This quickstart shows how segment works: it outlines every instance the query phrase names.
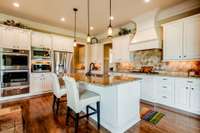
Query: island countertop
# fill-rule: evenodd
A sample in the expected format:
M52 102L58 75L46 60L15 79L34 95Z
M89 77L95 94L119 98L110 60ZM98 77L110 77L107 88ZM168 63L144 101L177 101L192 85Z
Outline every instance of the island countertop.
M141 79L139 78L137 78L125 76L111 76L107 75L95 76L87 76L83 74L76 73L74 74L66 75L72 77L78 82L82 82L85 83L92 84L100 86L108 86L121 84L129 82L131 82L136 81Z

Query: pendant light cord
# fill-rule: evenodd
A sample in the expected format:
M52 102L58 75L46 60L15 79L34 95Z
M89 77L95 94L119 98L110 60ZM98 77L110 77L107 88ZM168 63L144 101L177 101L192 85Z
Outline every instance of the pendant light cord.
M75 13L74 18L75 25L74 28L74 41L76 41L76 31L77 27L76 22L77 13L78 9L75 8L73 9Z
M113 27L111 25L111 14L112 16L111 11L112 8L111 3L112 5L111 0L110 1L110 10L109 23L109 27Z
M88 36L90 36L90 29L89 31L90 25L90 13L89 15L90 11L90 1L88 0Z

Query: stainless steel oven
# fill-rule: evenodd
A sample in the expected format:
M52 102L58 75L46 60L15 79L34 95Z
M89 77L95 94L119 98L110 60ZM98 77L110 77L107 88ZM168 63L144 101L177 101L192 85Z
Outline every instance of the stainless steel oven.
M47 48L42 48L32 47L32 59L50 59L51 57L51 50Z
M28 70L28 65L29 55L29 51L27 50L22 50L8 49L2 48L4 49L0 49L0 70Z
M29 70L3 70L5 71L0 71L1 87L1 96L10 96L15 95L24 94L29 92Z
M51 62L47 61L42 61L40 62L32 62L31 71L35 73L42 73L47 72L51 72L51 67L52 69L51 64L52 66Z

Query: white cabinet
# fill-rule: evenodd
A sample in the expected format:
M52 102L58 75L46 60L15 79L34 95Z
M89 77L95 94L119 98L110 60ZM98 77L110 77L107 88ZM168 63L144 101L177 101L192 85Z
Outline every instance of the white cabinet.
M58 51L64 51L73 52L74 50L73 46L74 42L72 38L63 37L63 36L52 35L53 43L53 50Z
M200 15L197 15L197 16L190 18L184 21L184 41L183 58L186 59L200 59Z
M163 52L164 56L163 58L165 61L172 60L185 60L200 59L200 37L199 39L200 33L200 14L199 14L197 15L196 15L189 17L176 21L168 23L163 25L163 31L164 53Z
M166 24L164 27L164 54L163 52L164 56L164 60L177 60L182 59L182 49L183 35L182 37L183 31L183 23L181 22L176 22L174 23Z
M189 96L190 88L189 84L188 84L186 79L176 79L175 82L175 105L180 108L189 108Z
M176 79L175 82L175 107L188 111L200 114L200 80L198 80L192 79L194 80L188 79Z
M157 100L156 98L157 103L159 103L164 105L173 106L174 104L174 80L173 78L163 77L159 77L157 78L156 79L156 94Z
M200 80L197 80L193 82L190 87L191 87L190 99L190 103L191 109L195 112L196 112L200 114Z
M91 58L89 60L90 64L91 62L99 64L102 64L103 62L103 44L93 44L88 47L90 49L88 50L90 53L88 58Z
M51 35L43 33L37 32L32 32L31 36L32 38L32 42L31 46L36 47L44 48L48 48L51 49L52 47L52 40Z
M30 78L30 92L33 94L40 94L51 91L52 89L52 85L51 81L52 82L50 73L31 73Z
M129 48L130 41L130 37L131 36L127 35L125 36L124 36L113 38L112 43L112 60L114 63L117 62L128 62L130 61Z
M3 48L21 49L28 50L30 49L30 42L31 44L30 35L30 31L25 29L21 29L14 27L4 26L0 26L0 47Z

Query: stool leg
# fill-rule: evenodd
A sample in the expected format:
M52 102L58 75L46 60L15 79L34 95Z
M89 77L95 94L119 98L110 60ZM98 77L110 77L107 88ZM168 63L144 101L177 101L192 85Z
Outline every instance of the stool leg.
M56 99L56 97L57 96L53 95L53 103L52 107L53 111L54 111Z
M70 112L71 110L68 106L67 108L67 112L66 121L66 125L70 125L68 124L69 122Z
M100 102L95 103L97 104L97 119L98 129L100 129Z
M60 102L60 98L57 98L57 103L56 114L58 114L59 106Z
M89 119L89 114L88 116L89 112L89 107L87 105L86 107L87 119L88 121Z
M75 133L78 133L78 129L79 119L79 113L75 113Z

